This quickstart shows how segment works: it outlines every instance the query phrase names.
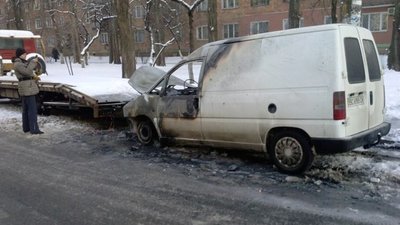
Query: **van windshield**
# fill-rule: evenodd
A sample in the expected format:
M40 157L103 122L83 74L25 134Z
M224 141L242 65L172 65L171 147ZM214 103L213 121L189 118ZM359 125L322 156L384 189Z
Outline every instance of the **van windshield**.
M19 39L4 38L0 38L0 49L12 49L23 48L23 40Z

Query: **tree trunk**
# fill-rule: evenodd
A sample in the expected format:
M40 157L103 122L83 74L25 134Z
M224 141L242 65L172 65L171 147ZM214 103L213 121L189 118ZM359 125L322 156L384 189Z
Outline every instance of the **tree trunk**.
M73 26L73 37L72 35L73 43L73 49L74 63L80 63L80 49L79 34L76 26Z
M395 13L393 21L392 37L391 44L389 48L388 59L388 68L396 71L400 71L400 54L399 56L400 50L399 48L400 40L399 30L400 26L400 0L396 0L395 9Z
M155 20L157 31L156 33L155 31L155 36L156 42L163 43L165 43L165 31L163 25L163 20L161 14L162 13L160 8L161 4L162 3L158 2L154 5L155 15ZM162 46L155 46L157 54L159 54L157 58L156 59L156 65L161 66L166 66L164 50Z
M110 50L109 63L117 64L121 64L121 59L120 46L118 34L117 25L117 20L115 19L110 21L110 46ZM116 14L116 11L114 1L112 5L111 3L111 10L113 14Z
M189 23L189 49L188 56L194 49L194 44L193 27L193 11L188 11ZM188 64L189 72L189 79L194 80L193 65L194 64L190 63Z
M208 38L209 42L217 41L218 40L218 36L217 17L217 1L208 1Z
M159 54L156 60L156 65L160 66L164 66L166 65L164 49L162 46L156 46L156 51ZM160 43L165 43L165 36L164 31L165 30L161 29L157 32L158 39Z
M300 17L301 19L300 12L300 0L290 0L289 5L289 28L298 28L300 25Z
M337 12L337 6L338 0L332 0L331 3L331 17L332 23L338 23Z
M136 64L135 60L134 43L133 35L128 9L129 11L129 0L114 0L114 4L117 14L117 30L119 34L121 50L122 62L122 78L130 78L133 74L136 68L135 69Z
M194 49L194 44L193 27L193 11L188 11L189 23L189 52L187 53L191 54Z
M19 30L23 30L24 29L23 18L23 12L22 14L23 7L23 3L19 0L11 0L11 2L14 14L15 22L15 29Z

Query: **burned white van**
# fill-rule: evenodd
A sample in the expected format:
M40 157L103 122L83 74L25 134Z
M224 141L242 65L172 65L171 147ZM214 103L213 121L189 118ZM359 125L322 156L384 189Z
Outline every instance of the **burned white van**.
M384 122L384 84L376 47L371 33L364 28L341 24L333 24L274 32L220 41L207 44L198 49L168 72L151 67L142 67L137 70L129 82L141 95L124 106L124 116L130 120L140 141L144 144L152 144L156 139L164 143L177 143L212 146L233 149L246 149L266 152L280 171L288 173L302 173L310 167L316 153L321 154L343 152L362 146L369 147L379 142L380 138L389 132L391 124Z

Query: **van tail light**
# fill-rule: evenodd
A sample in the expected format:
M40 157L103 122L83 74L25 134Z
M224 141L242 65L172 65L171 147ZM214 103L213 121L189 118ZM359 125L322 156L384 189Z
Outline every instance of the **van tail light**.
M346 107L345 92L343 91L339 91L341 92L334 92L333 95L333 116L334 120L342 120L346 119Z

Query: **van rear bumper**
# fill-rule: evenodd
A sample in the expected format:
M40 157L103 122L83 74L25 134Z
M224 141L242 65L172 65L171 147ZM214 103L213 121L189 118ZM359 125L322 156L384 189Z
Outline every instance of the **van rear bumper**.
M311 138L316 151L319 154L330 154L344 152L354 149L361 146L368 146L376 144L380 141L380 137L385 136L389 132L391 127L390 123L385 122L373 128L367 130L345 138L336 139L318 138Z

